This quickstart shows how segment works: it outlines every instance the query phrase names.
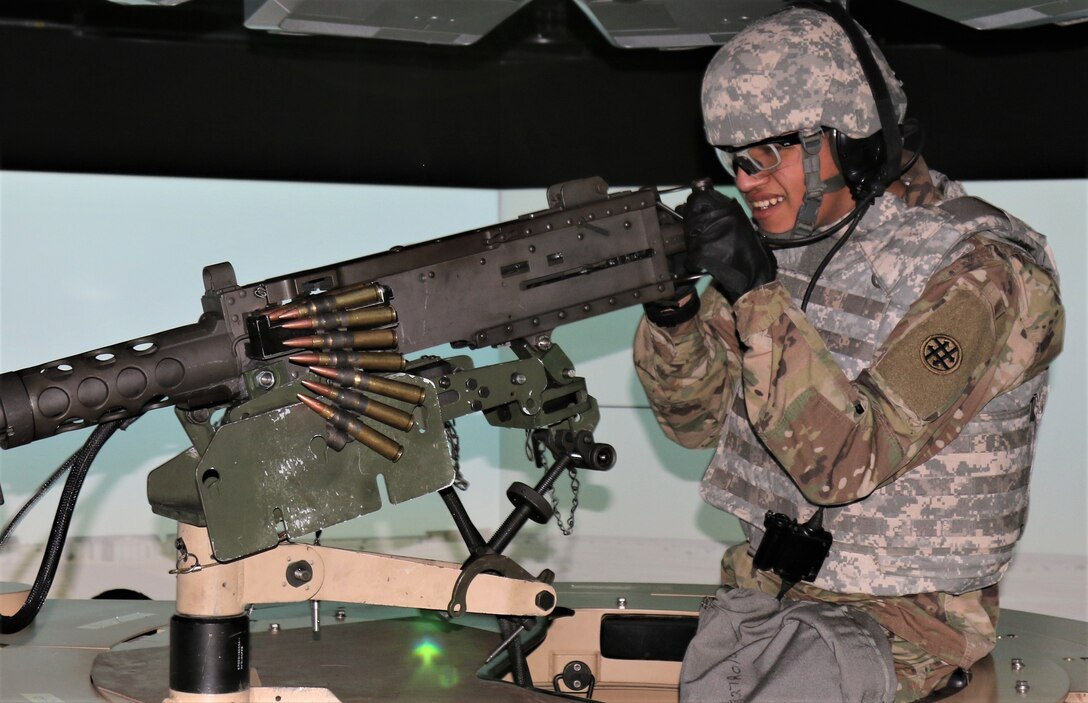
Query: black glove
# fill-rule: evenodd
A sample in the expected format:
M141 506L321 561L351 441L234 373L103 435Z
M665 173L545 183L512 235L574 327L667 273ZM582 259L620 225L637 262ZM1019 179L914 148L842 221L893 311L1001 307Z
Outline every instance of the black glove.
M686 203L683 224L687 246L686 267L693 271L704 271L714 278L719 288L731 304L751 290L775 279L777 268L773 255L754 229L746 213L738 202L707 186L696 186Z

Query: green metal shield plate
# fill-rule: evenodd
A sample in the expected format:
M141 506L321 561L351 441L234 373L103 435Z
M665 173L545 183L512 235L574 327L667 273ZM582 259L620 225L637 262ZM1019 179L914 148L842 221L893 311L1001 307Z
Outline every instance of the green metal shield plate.
M271 548L284 539L292 539L378 510L382 505L378 483L381 476L389 500L396 504L452 485L455 471L433 384L416 377L396 374L395 379L425 387L426 401L420 409L388 398L381 401L415 414L417 426L403 433L364 418L365 423L403 445L403 455L395 464L354 440L337 452L325 443L326 421L295 399L295 393L305 390L293 382L261 398L259 403L232 409L230 421L220 426L195 468L195 480L216 559L226 562Z

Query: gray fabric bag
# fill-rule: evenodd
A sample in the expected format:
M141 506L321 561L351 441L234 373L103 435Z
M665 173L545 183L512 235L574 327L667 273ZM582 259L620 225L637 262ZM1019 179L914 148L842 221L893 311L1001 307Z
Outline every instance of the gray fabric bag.
M714 597L703 600L697 632L685 653L680 676L680 700L685 703L888 703L894 700L897 684L887 636L877 622L860 610L841 605L801 601L779 601L769 595L752 590L720 588Z

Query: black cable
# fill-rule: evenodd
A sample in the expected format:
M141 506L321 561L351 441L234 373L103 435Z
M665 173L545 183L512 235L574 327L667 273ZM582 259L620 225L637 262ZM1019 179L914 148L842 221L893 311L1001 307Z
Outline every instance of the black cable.
M855 210L855 215L845 233L831 248L818 265L811 278L804 294L801 305L801 310L805 312L817 281L831 260L842 247L853 233L862 218L872 203L875 195L869 195Z
M62 475L68 472L82 450L82 447L74 453L43 482L34 493L11 519L0 534L0 550L2 550L7 541L13 533L15 529L29 513L52 488Z
M84 481L91 465L101 448L116 430L127 424L122 419L98 425L87 441L65 464L71 463L69 474L64 487L39 569L26 600L14 615L0 617L0 634L11 634L21 631L33 621L44 603L53 582L70 526L76 503Z

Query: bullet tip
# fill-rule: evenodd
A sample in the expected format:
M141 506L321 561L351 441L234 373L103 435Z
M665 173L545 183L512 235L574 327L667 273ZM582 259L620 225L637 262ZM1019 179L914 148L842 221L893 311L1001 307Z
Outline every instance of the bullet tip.
M308 396L301 394L296 394L297 398L311 409L320 413L325 407L324 404L317 400Z
M277 325L284 329L312 329L313 325L310 320L302 319L288 319L285 323L283 317L282 317L275 321L281 324Z
M313 392L326 397L330 397L334 390L325 384L306 380L302 380L301 384L305 387Z

